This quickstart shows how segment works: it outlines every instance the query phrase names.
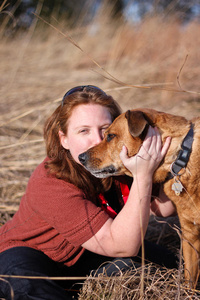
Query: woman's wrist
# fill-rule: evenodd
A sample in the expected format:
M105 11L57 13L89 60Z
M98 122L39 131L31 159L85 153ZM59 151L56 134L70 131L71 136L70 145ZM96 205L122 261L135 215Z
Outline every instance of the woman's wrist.
M135 181L139 182L142 186L143 183L144 185L148 184L152 185L153 183L153 178L152 180L153 175L149 175L142 173L144 174L137 174L133 176L134 180Z
M152 191L152 184L153 186L152 178L148 176L142 176L138 175L140 176L135 176L133 182L131 189L132 191L131 195L132 194L134 199L137 199L137 195L138 195L138 199L145 199L145 201L149 201L150 203Z

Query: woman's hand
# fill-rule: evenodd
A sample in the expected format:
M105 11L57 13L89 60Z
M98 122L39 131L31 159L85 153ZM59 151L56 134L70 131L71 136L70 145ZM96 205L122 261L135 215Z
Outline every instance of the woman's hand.
M124 145L120 154L120 157L124 165L133 175L133 177L141 174L144 175L152 176L154 172L155 171L166 154L170 144L171 140L170 136L166 139L165 143L162 148L162 142L161 137L157 128L153 128L150 126L144 141L138 153L132 157L128 157L127 150L127 149Z

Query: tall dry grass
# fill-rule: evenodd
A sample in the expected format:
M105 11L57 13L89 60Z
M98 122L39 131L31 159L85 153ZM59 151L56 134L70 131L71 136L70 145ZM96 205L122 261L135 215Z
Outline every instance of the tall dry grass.
M91 84L99 86L112 95L119 103L124 110L135 107L149 107L168 112L183 115L189 118L199 115L200 71L199 65L200 57L199 51L200 45L200 24L195 22L191 23L186 26L181 26L178 21L172 18L165 19L159 16L144 19L142 23L135 25L124 22L111 22L109 15L104 10L91 24L78 26L71 30L65 20L56 21L52 19L51 25L36 17L33 27L15 37L2 36L0 46L0 70L1 74L0 89L1 96L0 103L0 218L1 225L12 217L17 210L28 180L33 170L45 158L45 152L43 140L43 122L55 109L65 92L72 87L81 84ZM128 286L126 278L113 279L109 282L102 279L96 282L92 277L88 279L79 299L123 299L134 299L132 291L136 292L137 287L141 285L139 273L133 275L128 274ZM200 295L194 291L193 295L181 285L182 276L181 272L164 276L157 270L154 277L150 276L147 269L143 299L197 299ZM166 220L151 220L147 234L147 238L170 247L172 251L178 252L180 240L174 225L178 226L178 218L171 218ZM166 291L160 288L163 283L167 286ZM116 297L116 290L119 297Z

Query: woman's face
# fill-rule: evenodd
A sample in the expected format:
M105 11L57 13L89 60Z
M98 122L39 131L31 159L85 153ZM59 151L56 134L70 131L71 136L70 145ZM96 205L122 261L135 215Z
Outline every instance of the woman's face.
M69 150L72 156L76 162L80 164L78 157L80 154L86 151L90 148L100 143L103 139L104 131L108 128L112 121L110 113L107 108L98 104L80 104L74 108L70 117L68 121L68 128L66 137L62 132L59 132L60 138L61 143L64 148Z

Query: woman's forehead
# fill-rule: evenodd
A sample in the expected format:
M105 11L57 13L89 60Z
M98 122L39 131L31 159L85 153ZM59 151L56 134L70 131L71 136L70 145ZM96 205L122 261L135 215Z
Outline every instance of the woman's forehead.
M71 115L69 119L69 122L77 122L79 123L83 121L89 121L87 122L98 120L102 120L106 119L111 120L111 116L109 111L108 108L98 104L81 104L73 108Z

